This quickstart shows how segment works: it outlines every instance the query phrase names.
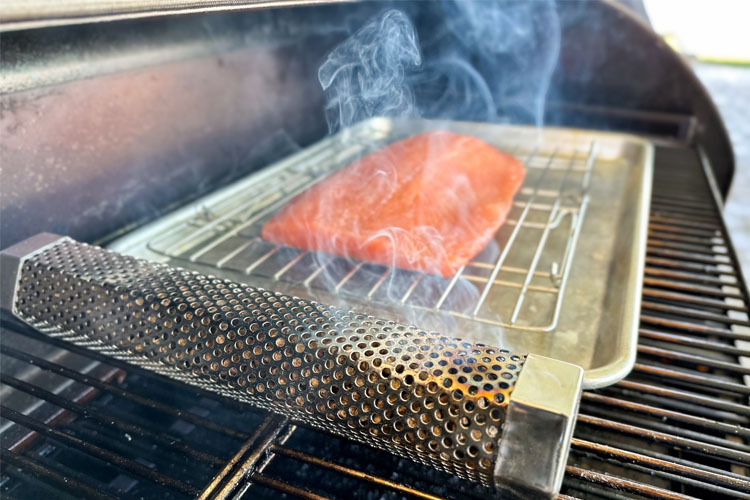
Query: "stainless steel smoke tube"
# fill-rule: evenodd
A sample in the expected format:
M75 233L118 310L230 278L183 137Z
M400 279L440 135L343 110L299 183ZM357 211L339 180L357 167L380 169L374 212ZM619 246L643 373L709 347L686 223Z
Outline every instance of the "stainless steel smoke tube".
M44 333L106 354L150 370L288 416L299 421L487 485L503 488L520 496L553 496L560 488L580 395L583 371L578 366L539 356L514 354L500 348L478 344L256 288L126 256L44 232L0 253L0 306Z

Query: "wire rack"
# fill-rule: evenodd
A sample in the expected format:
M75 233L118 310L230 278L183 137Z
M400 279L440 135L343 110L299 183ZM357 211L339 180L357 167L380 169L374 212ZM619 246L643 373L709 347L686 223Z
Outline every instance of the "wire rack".
M375 135L371 131L325 141L247 179L227 193L204 203L188 217L152 238L147 245L151 251L170 258L288 283L310 289L318 289L374 304L447 314L480 323L523 330L552 331L557 326L572 262L589 200L589 188L597 157L597 143L589 139L578 143L545 143L543 136L532 132L510 134L501 138L481 138L523 161L528 173L506 221L490 245L449 279L265 242L259 235L263 224L292 198L332 172L371 151L404 137L391 131Z

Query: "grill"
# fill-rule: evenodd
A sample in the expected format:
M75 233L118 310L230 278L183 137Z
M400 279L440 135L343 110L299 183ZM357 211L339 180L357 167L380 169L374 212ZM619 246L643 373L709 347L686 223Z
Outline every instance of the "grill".
M67 497L112 498L276 498L282 493L291 498L487 498L495 493L479 485L313 429L300 422L261 412L230 399L154 375L94 351L77 347L6 320L2 337L2 391L14 390L14 399L4 399L1 490L7 498ZM718 203L696 154L685 148L662 146L657 148L637 362L631 376L609 388L584 392L561 498L750 498L750 406L749 366L741 358L750 356L747 292L721 218Z
M708 95L683 60L618 2L398 2L221 1L206 8L189 2L155 2L134 8L121 1L83 11L43 0L13 7L17 12L1 21L5 64L0 69L1 146L9 168L2 170L0 252L0 494L13 498L495 498L553 494L565 477L560 498L750 498L750 299L720 214L734 168L728 133ZM526 182L498 236L498 248L480 254L455 279L440 279L263 243L257 231L269 215L293 195L343 163L402 136L397 125L403 119L380 118L348 125L377 114L452 120L446 126L477 127L463 132L496 144L527 164ZM309 375L288 369L283 360L289 346L268 341L274 326L257 328L268 354L244 350L250 359L233 365L239 326L223 335L221 314L214 310L206 326L212 343L210 360L179 360L191 346L196 311L185 328L172 328L174 345L129 337L153 332L138 323L170 313L170 305L142 294L165 280L197 277L172 265L277 292L232 286L233 302L251 323L262 316L244 300L258 300L274 321L295 320L272 312L299 307L300 335L313 334L316 320L333 322L330 339L347 329L335 324L385 320L370 340L397 326L389 320L463 337L464 326L503 335L503 341L471 340L531 355L432 386L395 366L372 368L362 391L400 409L435 388L444 408L430 409L429 419L447 414L438 440L417 432L437 432L415 416L417 443L381 407L372 424L349 412L360 410L334 398L298 406L253 377ZM359 364L320 347L302 357L332 390L355 381ZM542 383L530 371L542 354L583 365L589 359L606 362L583 367L584 394L555 390L574 377L551 376ZM46 230L166 264L140 263L67 240L29 258L29 237ZM398 93L414 112L382 111L370 82ZM349 79L366 100L363 113L336 113ZM26 289L31 301L16 294L23 286L8 277L47 279L45 291ZM397 333L410 354L429 336L416 329ZM343 64L329 85L327 72L339 58L367 54L360 67ZM213 279L193 283L193 291L208 287L217 303L228 282ZM454 331L410 317L412 311L456 325ZM391 440L362 435L383 433L382 414L393 426ZM122 316L112 288L139 316ZM475 294L469 303L456 303L454 294L464 286ZM449 393L462 384L469 397L454 406ZM560 420L552 440L540 414ZM437 359L448 367L455 359L435 345ZM378 51L356 51L372 34ZM415 46L409 60L391 42ZM395 69L395 80L369 70ZM467 433L444 426L467 422ZM529 396L552 396L527 406ZM580 335L594 332L585 350ZM32 295L52 301L48 311Z

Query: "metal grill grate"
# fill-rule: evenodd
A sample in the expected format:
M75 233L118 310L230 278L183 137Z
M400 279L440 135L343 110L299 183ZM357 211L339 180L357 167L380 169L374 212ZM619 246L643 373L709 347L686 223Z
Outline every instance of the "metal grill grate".
M23 334L3 332L2 385L48 402L58 410L49 417L39 417L40 408L27 416L3 409L3 419L18 422L22 439L11 439L7 429L2 435L3 460L0 487L7 498L33 498L45 495L60 498L141 498L278 498L282 493L291 498L489 498L492 493L482 487L393 456L260 413L232 401L169 382L87 350L65 345L75 356L117 368L116 375L101 379L56 357L43 359L35 354L55 340L24 329ZM690 151L658 149L638 360L632 375L610 388L584 393L562 498L750 498L750 385L742 380L750 375L750 367L741 357L749 357L750 326L747 294L726 232L699 163ZM59 377L80 387L83 398L52 394L10 372L13 363Z
M750 445L750 405L750 387L742 378L750 373L750 367L738 357L750 355L750 349L736 341L750 339L747 293L719 213L697 159L691 151L661 148L657 152L649 234L637 362L631 376L607 389L584 393L569 465L565 493L577 496L610 499L618 495L663 498L750 498Z
M550 331L556 328L579 234L589 201L589 188L598 153L597 143L584 139L568 144L559 144L554 141L541 142L535 132L515 133L498 140L495 145L523 160L528 172L523 187L516 197L508 219L492 244L449 279L320 253L300 250L262 240L260 234L263 224L292 198L332 172L370 151L383 147L384 137L372 137L372 127L343 138L347 147L325 143L293 157L269 171L252 177L233 187L232 192L201 205L197 211L148 242L148 249L162 256L184 261L187 268L193 263L323 290L377 304L403 306L451 315L487 324L534 331ZM486 305L491 292L513 306L501 313ZM479 292L468 301L460 291L462 283L471 283Z

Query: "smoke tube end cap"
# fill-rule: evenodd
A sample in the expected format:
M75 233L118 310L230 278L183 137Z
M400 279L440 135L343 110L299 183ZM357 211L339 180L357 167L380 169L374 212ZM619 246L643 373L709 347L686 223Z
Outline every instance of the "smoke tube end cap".
M519 498L554 498L561 487L580 400L584 370L579 366L546 357L530 354L526 360L510 399L494 473L495 486L512 493Z
M19 282L21 266L25 260L66 238L66 237L51 233L44 232L38 234L0 251L0 309L7 311L14 312L16 290Z

